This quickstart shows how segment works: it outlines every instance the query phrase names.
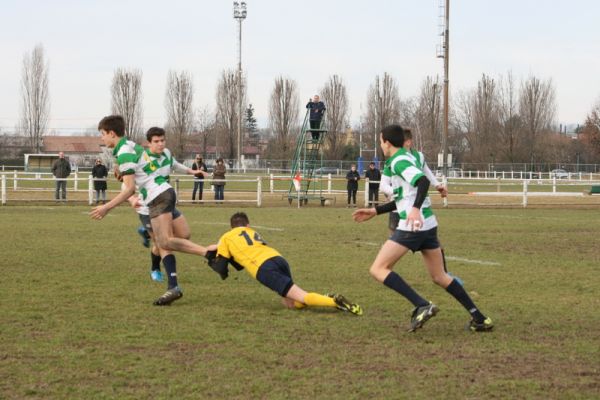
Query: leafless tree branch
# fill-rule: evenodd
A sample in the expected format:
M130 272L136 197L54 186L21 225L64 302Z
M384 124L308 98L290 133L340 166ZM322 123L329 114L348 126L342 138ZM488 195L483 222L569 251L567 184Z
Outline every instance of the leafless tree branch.
M42 45L37 45L30 54L25 54L23 58L23 63L21 83L21 108L20 125L19 129L30 139L31 146L34 151L39 153L41 149L42 136L46 130L50 111L50 100L48 87L49 75L49 65L44 56L44 50Z
M143 138L142 123L143 119L142 98L142 74L141 70L134 69L130 70L119 68L114 73L111 88L111 105L112 113L120 115L125 119L125 135L135 141L140 142Z

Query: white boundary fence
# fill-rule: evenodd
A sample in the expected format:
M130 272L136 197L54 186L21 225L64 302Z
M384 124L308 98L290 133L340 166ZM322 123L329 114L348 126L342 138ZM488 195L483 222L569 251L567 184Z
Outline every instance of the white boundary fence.
M511 203L505 200L495 204L487 201L481 205L495 205L503 206L510 205L519 205L527 208L530 197L581 197L594 185L600 185L600 176L591 174L578 174L571 179L558 179L554 177L543 179L519 179L520 173L489 173L485 171L475 174L480 178L470 177L443 179L443 182L449 185L451 205L462 204L452 200L453 188L461 187L468 196L519 198L518 202ZM237 184L237 188L227 189L225 200L202 199L201 203L249 203L261 207L263 203L263 179L269 181L268 193L288 193L291 182L290 175L277 175L247 177L231 174L226 183ZM1 172L0 200L2 205L7 204L10 191L15 192L55 192L54 183L43 187L29 187L18 182L57 182L50 173L31 173L19 171ZM69 200L69 202L86 202L91 205L94 201L93 181L97 180L87 173L76 172L64 180L68 182L69 190L78 193L87 192L86 200ZM339 181L345 182L344 176L334 176L330 174L319 178L313 178L314 183L323 182L323 195L340 195L346 193L345 186L341 190ZM191 199L184 198L184 193L189 193L191 189L182 189L183 185L193 186L194 179L188 175L171 175L171 182L177 193L179 203L192 203ZM368 206L368 179L363 179L359 196L364 202L364 206ZM54 197L43 198L33 196L29 198L23 198L13 201L53 201ZM205 178L205 196L212 192L207 188L214 180ZM276 181L286 182L284 187L276 188ZM569 187L581 187L580 191L564 190ZM380 192L380 203L385 202L384 195ZM431 187L430 196L437 196L436 192ZM448 206L448 197L443 202L444 206ZM475 189L471 191L463 189L471 186ZM470 201L464 204L477 205ZM333 189L336 182L337 189ZM506 190L507 186L513 190ZM544 190L535 190L540 187Z
M83 201L90 205L94 204L94 194L95 192L93 183L96 181L112 181L109 179L101 179L93 178L91 175L74 173L72 178L58 179L47 173L27 173L14 171L14 173L0 173L1 177L0 184L0 203L5 206L8 201L8 179L13 181L12 188L12 192L55 192L54 183L59 180L66 181L69 187L67 193L73 192L78 193L87 192L87 199ZM262 185L262 180L260 176L255 178L241 179L227 179L223 180L205 179L205 188L204 192L207 193L206 186L212 186L212 182L239 183L244 183L251 184L252 190L232 190L225 192L230 195L236 195L235 198L230 198L222 200L205 199L196 201L202 203L214 203L218 202L237 203L247 203L256 204L257 207L261 207L263 198ZM190 203L193 201L185 199L181 195L181 183L189 183L192 187L194 180L192 177L177 175L171 175L171 182L178 196L178 203ZM48 182L48 186L42 187L27 187L19 184L19 182L29 182L27 181ZM53 201L54 197L43 199L37 198L21 199L17 201ZM239 194L250 194L247 198L239 198ZM81 188L81 182L87 182L87 188ZM70 202L81 202L82 200L67 200ZM109 192L118 192L114 190Z

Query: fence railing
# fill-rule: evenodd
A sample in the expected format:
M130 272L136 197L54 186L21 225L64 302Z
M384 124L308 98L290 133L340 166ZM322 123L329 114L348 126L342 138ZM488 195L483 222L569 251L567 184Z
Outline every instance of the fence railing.
M481 202L486 205L520 205L527 207L531 197L577 198L590 191L591 186L600 185L600 174L572 174L570 178L560 179L556 176L541 176L532 178L520 173L496 173L484 171L469 173L463 173L464 177L440 178L447 185L451 196L441 201L444 206L463 204L465 197L483 199L504 198L500 203L494 203L492 199ZM183 204L197 202L210 204L218 202L255 204L260 208L263 204L265 194L275 195L287 194L290 186L290 177L281 175L253 176L230 174L224 182L227 188L225 200L208 198L210 184L218 182L209 178L204 179L205 190L203 200L192 200L190 195L195 181L190 175L171 175L171 183L178 195L178 202ZM0 194L2 206L12 202L50 201L54 198L43 193L56 191L53 183L58 180L48 173L32 173L12 171L0 173L1 181ZM68 202L94 204L94 181L105 181L109 184L107 192L117 193L120 189L120 184L114 179L96 179L86 173L74 173L71 177L63 179L67 184L70 195ZM333 199L346 193L346 177L329 174L319 178L313 178L314 181L323 180L322 194ZM369 205L368 193L369 179L362 179L358 196L365 207ZM380 192L380 202L386 201ZM432 196L436 196L436 192L431 188ZM512 197L518 202L509 202ZM473 200L469 200L468 204L473 204ZM457 195L464 195L461 199Z
M110 183L115 187L105 191L115 193L120 191L119 182L113 179L104 179L94 178L90 175L82 176L76 173L68 178L54 178L51 174L37 173L0 173L0 203L6 206L8 199L9 187L13 193L24 193L19 199L13 201L63 201L45 197L40 197L38 193L55 192L56 188L51 185L61 180L67 183L67 192L71 194L66 202L78 203L86 202L90 205L94 204L94 182L105 182ZM204 203L246 203L255 204L259 208L262 204L263 194L261 177L238 179L233 177L225 180L205 179L205 184L210 187L215 183L222 183L237 186L232 190L228 191L229 198L221 200L204 198L195 202ZM196 182L192 177L172 175L171 182L177 194L178 203L186 203L194 201L184 198L183 193L188 191L181 186L192 186ZM28 197L25 193L37 194ZM72 193L76 194L74 199ZM12 180L12 184L8 183Z

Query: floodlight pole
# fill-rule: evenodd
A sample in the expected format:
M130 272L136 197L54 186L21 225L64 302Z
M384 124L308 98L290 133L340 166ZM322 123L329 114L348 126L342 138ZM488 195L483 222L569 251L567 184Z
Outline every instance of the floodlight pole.
M448 132L449 110L449 6L450 0L445 0L445 13L444 36L444 115L443 138L443 173L446 177L448 173Z
M247 4L243 0L242 2L234 1L233 3L234 11L233 16L238 22L238 72L237 70L238 77L237 81L238 99L238 119L237 142L237 165L238 169L241 168L242 144L242 80L242 21L247 17Z

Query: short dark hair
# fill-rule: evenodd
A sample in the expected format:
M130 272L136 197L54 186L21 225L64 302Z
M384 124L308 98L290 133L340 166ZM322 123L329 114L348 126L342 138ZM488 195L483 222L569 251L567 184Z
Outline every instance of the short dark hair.
M403 146L405 138L404 137L404 131L401 126L396 124L392 124L387 126L383 128L381 132L383 140L391 143L395 147L400 148Z
M231 216L230 222L231 228L239 227L243 227L249 225L249 219L245 212L237 212Z
M107 132L113 131L119 137L123 137L125 133L125 122L124 118L120 115L110 115L101 119L98 125L98 130L104 130Z
M147 131L146 136L147 142L151 142L152 138L157 136L158 137L164 137L166 134L164 129L159 127L152 127Z
M404 139L405 141L413 138L411 129L409 128L403 128L404 134Z

